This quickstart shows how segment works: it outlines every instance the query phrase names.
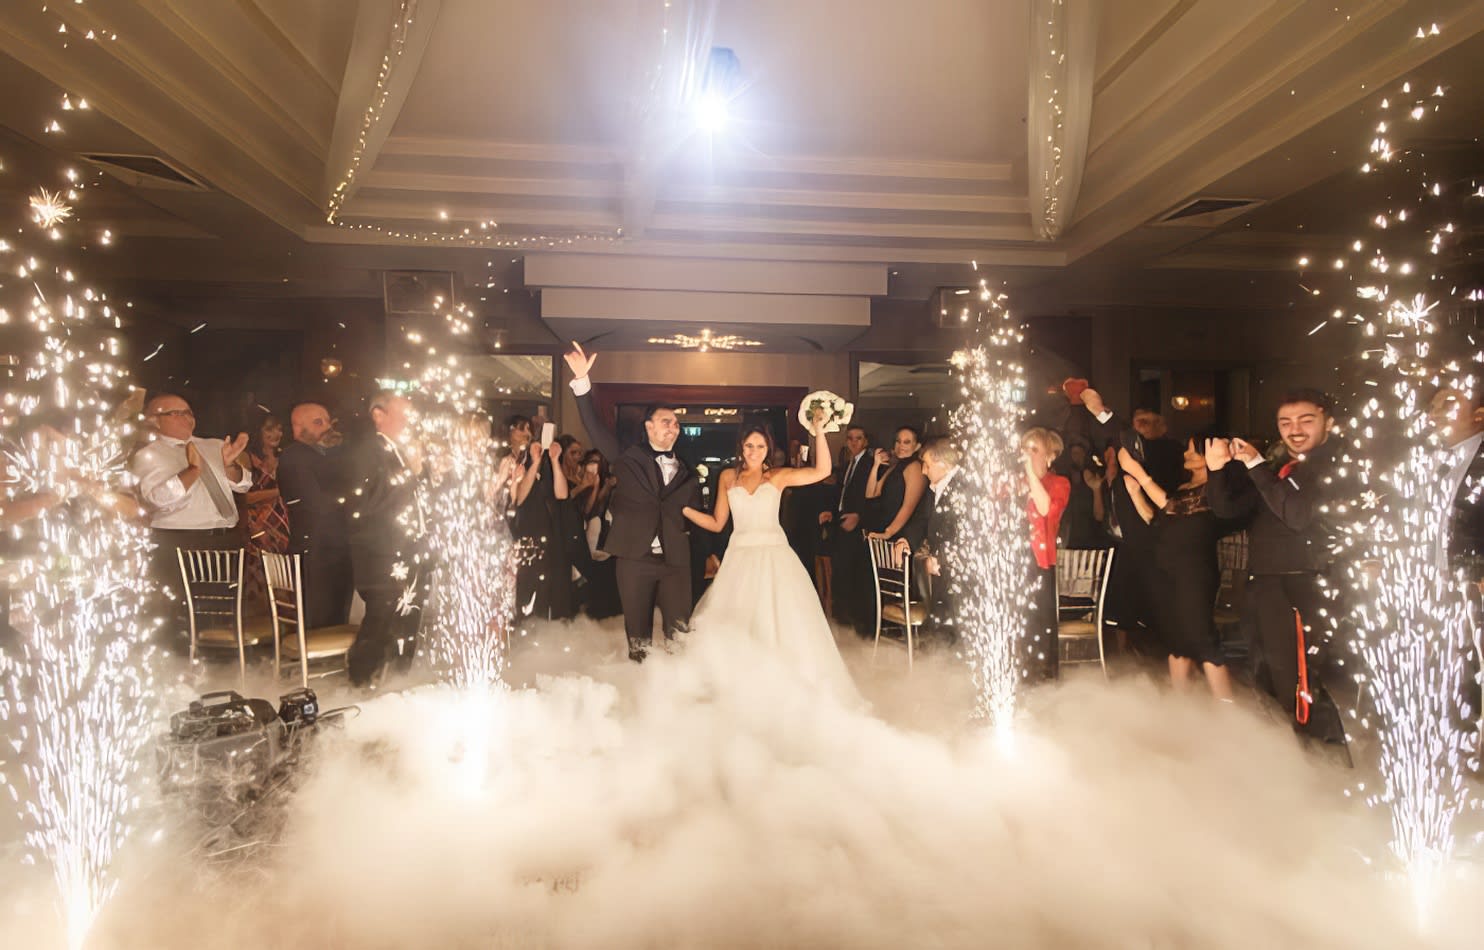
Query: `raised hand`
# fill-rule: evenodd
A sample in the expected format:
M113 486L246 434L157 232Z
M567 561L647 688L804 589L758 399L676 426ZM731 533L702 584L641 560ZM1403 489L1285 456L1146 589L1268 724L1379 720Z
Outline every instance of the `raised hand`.
M891 460L891 455L885 448L877 448L874 453L874 463L879 466L883 466L889 464Z
M583 378L587 377L597 357L596 353L590 355L585 352L580 344L574 341L572 350L565 353L564 357L575 378Z
M1147 477L1147 473L1143 467L1126 448L1120 448L1118 454L1118 461L1121 469L1137 481L1141 481Z
M233 465L246 448L248 443L248 436L246 432L239 432L235 439L223 440L221 451L224 468Z
M186 446L186 458L188 466L193 467L198 469L202 468L202 460L198 450L193 441L187 441Z
M1087 388L1080 393L1080 398L1083 404L1093 416L1098 416L1102 414L1106 411L1106 406L1101 396L1095 389Z
M555 464L560 464L561 457L564 451L560 442L553 441L547 450L547 454Z
M1220 470L1233 459L1231 443L1225 439L1214 438L1205 440L1204 453L1207 468L1212 471Z
M1087 487L1095 491L1099 490L1102 487L1104 478L1091 467L1083 468L1083 480Z
M1239 438L1233 438L1230 447L1231 455L1245 464L1261 459L1261 454L1255 446Z

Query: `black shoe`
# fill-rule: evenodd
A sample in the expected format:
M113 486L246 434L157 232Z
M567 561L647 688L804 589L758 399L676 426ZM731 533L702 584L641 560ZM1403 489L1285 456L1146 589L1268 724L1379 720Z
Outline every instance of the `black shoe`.
M630 638L628 641L628 656L630 660L639 663L643 662L648 652L648 647L642 640Z

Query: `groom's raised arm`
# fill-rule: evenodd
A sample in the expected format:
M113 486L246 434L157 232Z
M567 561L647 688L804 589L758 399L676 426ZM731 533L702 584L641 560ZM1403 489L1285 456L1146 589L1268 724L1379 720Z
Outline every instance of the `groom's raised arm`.
M616 459L620 451L616 434L604 424L592 402L589 372L598 354L586 354L580 345L574 342L572 351L567 352L564 357L574 376L570 383L575 396L579 414L592 446L602 453L610 461Z

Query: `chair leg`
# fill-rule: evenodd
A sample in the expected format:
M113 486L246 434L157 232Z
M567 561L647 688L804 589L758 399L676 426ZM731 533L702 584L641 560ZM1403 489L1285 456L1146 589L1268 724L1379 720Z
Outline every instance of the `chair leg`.
M909 614L904 629L906 642L909 674L914 670L914 629Z

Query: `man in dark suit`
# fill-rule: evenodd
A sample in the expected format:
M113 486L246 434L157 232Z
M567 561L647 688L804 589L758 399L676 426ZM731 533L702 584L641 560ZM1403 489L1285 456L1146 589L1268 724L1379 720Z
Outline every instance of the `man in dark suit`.
M365 686L383 667L394 650L400 668L410 666L428 578L428 567L423 546L424 524L419 495L420 461L400 439L407 427L408 400L388 389L374 395L369 410L375 433L355 448L347 463L350 490L346 496L351 560L355 587L367 606L357 638L347 658L352 685Z
M830 509L819 515L820 523L834 526L830 545L832 606L836 621L850 625L862 636L873 635L875 623L875 603L868 552L861 525L870 502L865 495L871 467L869 454L870 440L865 428L853 424L846 429L845 458L835 474L836 494Z
M591 399L590 370L596 358L574 343L574 350L564 356L575 377L571 383L581 418L594 447L608 457L618 481L610 497L611 526L602 550L616 558L616 579L624 614L629 658L640 663L653 644L653 613L657 604L661 612L667 647L688 623L692 607L692 586L689 523L681 511L684 507L702 508L700 483L673 451L680 432L678 418L671 408L649 407L644 415L646 442L620 450L616 436L599 417Z
M289 516L291 537L290 552L301 555L307 627L313 628L346 624L352 596L352 572L343 501L345 491L341 446L342 437L325 407L316 403L300 403L292 409L290 418L294 441L285 448L279 459L278 478L281 493Z
M1441 473L1452 502L1446 548L1439 551L1440 567L1466 582L1470 605L1470 651L1465 659L1464 694L1478 718L1481 739L1484 743L1484 714L1479 676L1484 655L1484 622L1481 618L1484 597L1484 500L1484 410L1477 388L1473 394L1453 387L1443 387L1432 397L1429 413L1446 451Z
M941 437L929 441L921 453L923 471L928 480L932 506L927 523L925 540L919 552L921 563L918 574L928 595L929 611L928 628L949 643L956 641L955 616L956 605L953 594L954 577L949 554L956 542L957 514L951 497L953 484L962 453L948 438ZM898 554L905 556L911 551L907 539L900 539L895 547Z
M1324 515L1336 466L1333 459L1331 400L1318 390L1300 389L1283 396L1277 414L1279 434L1289 455L1280 469L1270 466L1254 446L1240 439L1208 441L1206 455L1209 474L1207 498L1216 517L1238 520L1250 517L1249 581L1242 619L1252 632L1254 676L1294 717L1295 727L1312 738L1343 745L1344 729L1337 708L1320 681L1320 667L1326 660L1331 632L1326 619L1342 616L1335 604L1326 602L1321 580L1330 570L1334 547L1333 528Z

